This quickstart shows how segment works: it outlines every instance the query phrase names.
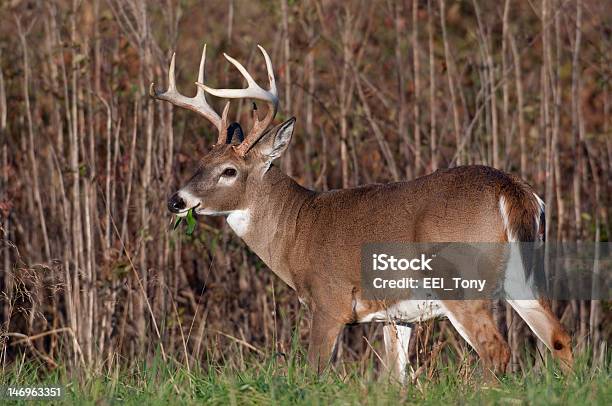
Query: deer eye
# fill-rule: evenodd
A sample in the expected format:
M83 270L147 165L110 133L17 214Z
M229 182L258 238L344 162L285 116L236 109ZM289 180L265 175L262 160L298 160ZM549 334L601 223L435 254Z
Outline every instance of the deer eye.
M231 177L232 177L236 176L237 172L236 169L232 168L227 168L223 171L222 176Z

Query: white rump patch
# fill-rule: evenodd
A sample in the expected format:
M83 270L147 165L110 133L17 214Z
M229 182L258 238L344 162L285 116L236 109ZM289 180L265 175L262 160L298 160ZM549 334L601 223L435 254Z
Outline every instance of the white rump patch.
M250 223L250 214L249 210L234 210L236 211L231 211L227 217L227 221L229 225L236 234L241 237L247 233Z
M518 240L514 234L510 226L509 219L509 209L505 197L501 196L499 200L499 208L502 219L508 240L510 242L517 242ZM541 213L543 213L545 209L545 204L541 198L535 193L533 193L539 207L539 211L536 213L535 217L536 231L538 231L540 227L540 219Z
M520 251L520 245L509 224L509 211L505 197L501 196L499 202L499 207L510 248L509 256L505 271L504 288L507 298L512 299L534 299L538 296L534 292L533 288L534 282L533 275L530 275L529 279L526 278L524 266ZM544 208L544 203L540 197L533 193L534 196L540 209L536 215L536 224L539 230L540 222L540 215Z
M533 193L537 201L539 208L539 212L536 214L535 219L535 223L537 227L538 232L540 228L540 217L543 212L544 212L545 208L545 204L543 200L535 193Z
M544 211L545 205L544 201L535 193L533 193L537 201L540 208L540 211Z
M509 212L506 199L502 195L499 200L499 207L501 216L508 240L510 242L517 241L516 236L514 236L510 227L509 218Z

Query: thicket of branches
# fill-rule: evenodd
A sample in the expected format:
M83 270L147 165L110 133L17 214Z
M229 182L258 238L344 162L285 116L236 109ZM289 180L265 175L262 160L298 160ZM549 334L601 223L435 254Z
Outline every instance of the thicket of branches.
M166 197L185 181L216 135L209 124L197 116L148 98L149 83L165 84L171 51L176 51L180 90L192 95L202 44L208 43L207 82L216 87L242 87L240 76L221 56L224 51L241 61L264 83L265 67L255 45L262 44L272 56L281 95L280 120L295 114L298 124L293 144L280 165L303 185L321 190L411 178L453 165L482 163L518 174L532 184L547 201L548 239L607 241L610 235L612 141L610 125L611 9L607 3L593 0L483 1L406 0L402 1L191 1L56 0L3 2L0 6L0 107L1 333L0 349L4 364L23 351L53 367L58 363L107 367L158 352L189 365L211 359L237 363L248 352L271 354L288 351L295 326L304 337L308 328L296 298L219 219L200 219L194 238L170 230L171 217L166 208ZM589 348L601 360L610 336L610 311L602 301L554 302L554 307L579 349ZM416 371L432 373L445 345L467 355L467 344L456 338L446 321L419 324L410 348ZM514 312L500 303L494 313L513 350L513 369L526 365L525 350L536 342ZM370 360L378 347L379 326L350 327L344 334L340 353L345 360ZM250 104L234 102L230 116L248 126Z

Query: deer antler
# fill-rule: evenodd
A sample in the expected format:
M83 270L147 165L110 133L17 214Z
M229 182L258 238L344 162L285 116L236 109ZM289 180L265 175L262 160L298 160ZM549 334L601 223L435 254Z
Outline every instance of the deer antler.
M228 122L227 118L230 102L227 102L224 109L221 118L210 106L206 100L204 91L201 87L197 87L197 92L195 96L190 98L179 93L176 87L175 74L175 54L174 52L170 65L168 76L168 89L164 92L156 89L155 84L151 83L149 92L151 97L161 100L167 101L176 106L186 108L195 112L203 116L215 125L219 133L217 143L224 144L227 139L227 134ZM206 55L206 43L203 49L197 81L203 83Z
M201 79L196 84L200 90L202 89L208 93L218 97L230 98L250 98L265 101L269 106L268 111L264 119L260 121L255 111L254 113L255 123L244 140L235 150L240 156L244 156L263 134L273 120L277 112L279 102L273 70L270 58L264 48L259 45L258 46L265 59L269 82L270 86L269 90L265 90L257 84L241 63L224 53L225 58L236 67L247 81L248 87L244 89L216 89L203 84Z

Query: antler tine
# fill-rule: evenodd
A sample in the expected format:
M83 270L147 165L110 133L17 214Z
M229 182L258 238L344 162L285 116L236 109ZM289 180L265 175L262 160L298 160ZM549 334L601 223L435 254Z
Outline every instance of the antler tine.
M264 57L266 64L266 68L267 70L270 87L269 91L273 94L278 97L278 96L275 79L273 72L273 70L271 60L269 56L265 50L261 45L258 45L258 47L262 53Z
M219 116L206 101L205 92L198 86L195 97L187 97L179 93L176 87L175 70L175 53L173 53L168 74L168 89L164 92L156 88L154 83L151 83L149 91L151 97L169 102L176 106L186 108L195 112L203 116L215 125L218 131L219 135L217 143L225 143L227 135L227 116L229 101L226 105L222 117ZM198 73L198 82L204 81L204 75L206 56L206 43L203 50Z
M246 80L248 85L246 89L220 89L212 88L200 82L195 84L208 93L218 97L231 98L250 98L265 101L269 106L268 111L264 119L260 121L255 113L255 122L250 132L241 144L236 149L240 156L244 156L255 142L261 137L274 118L277 112L279 102L273 70L270 58L264 48L259 45L258 46L264 57L270 86L269 90L265 90L258 85L242 64L230 56L224 53L225 58L234 65Z

